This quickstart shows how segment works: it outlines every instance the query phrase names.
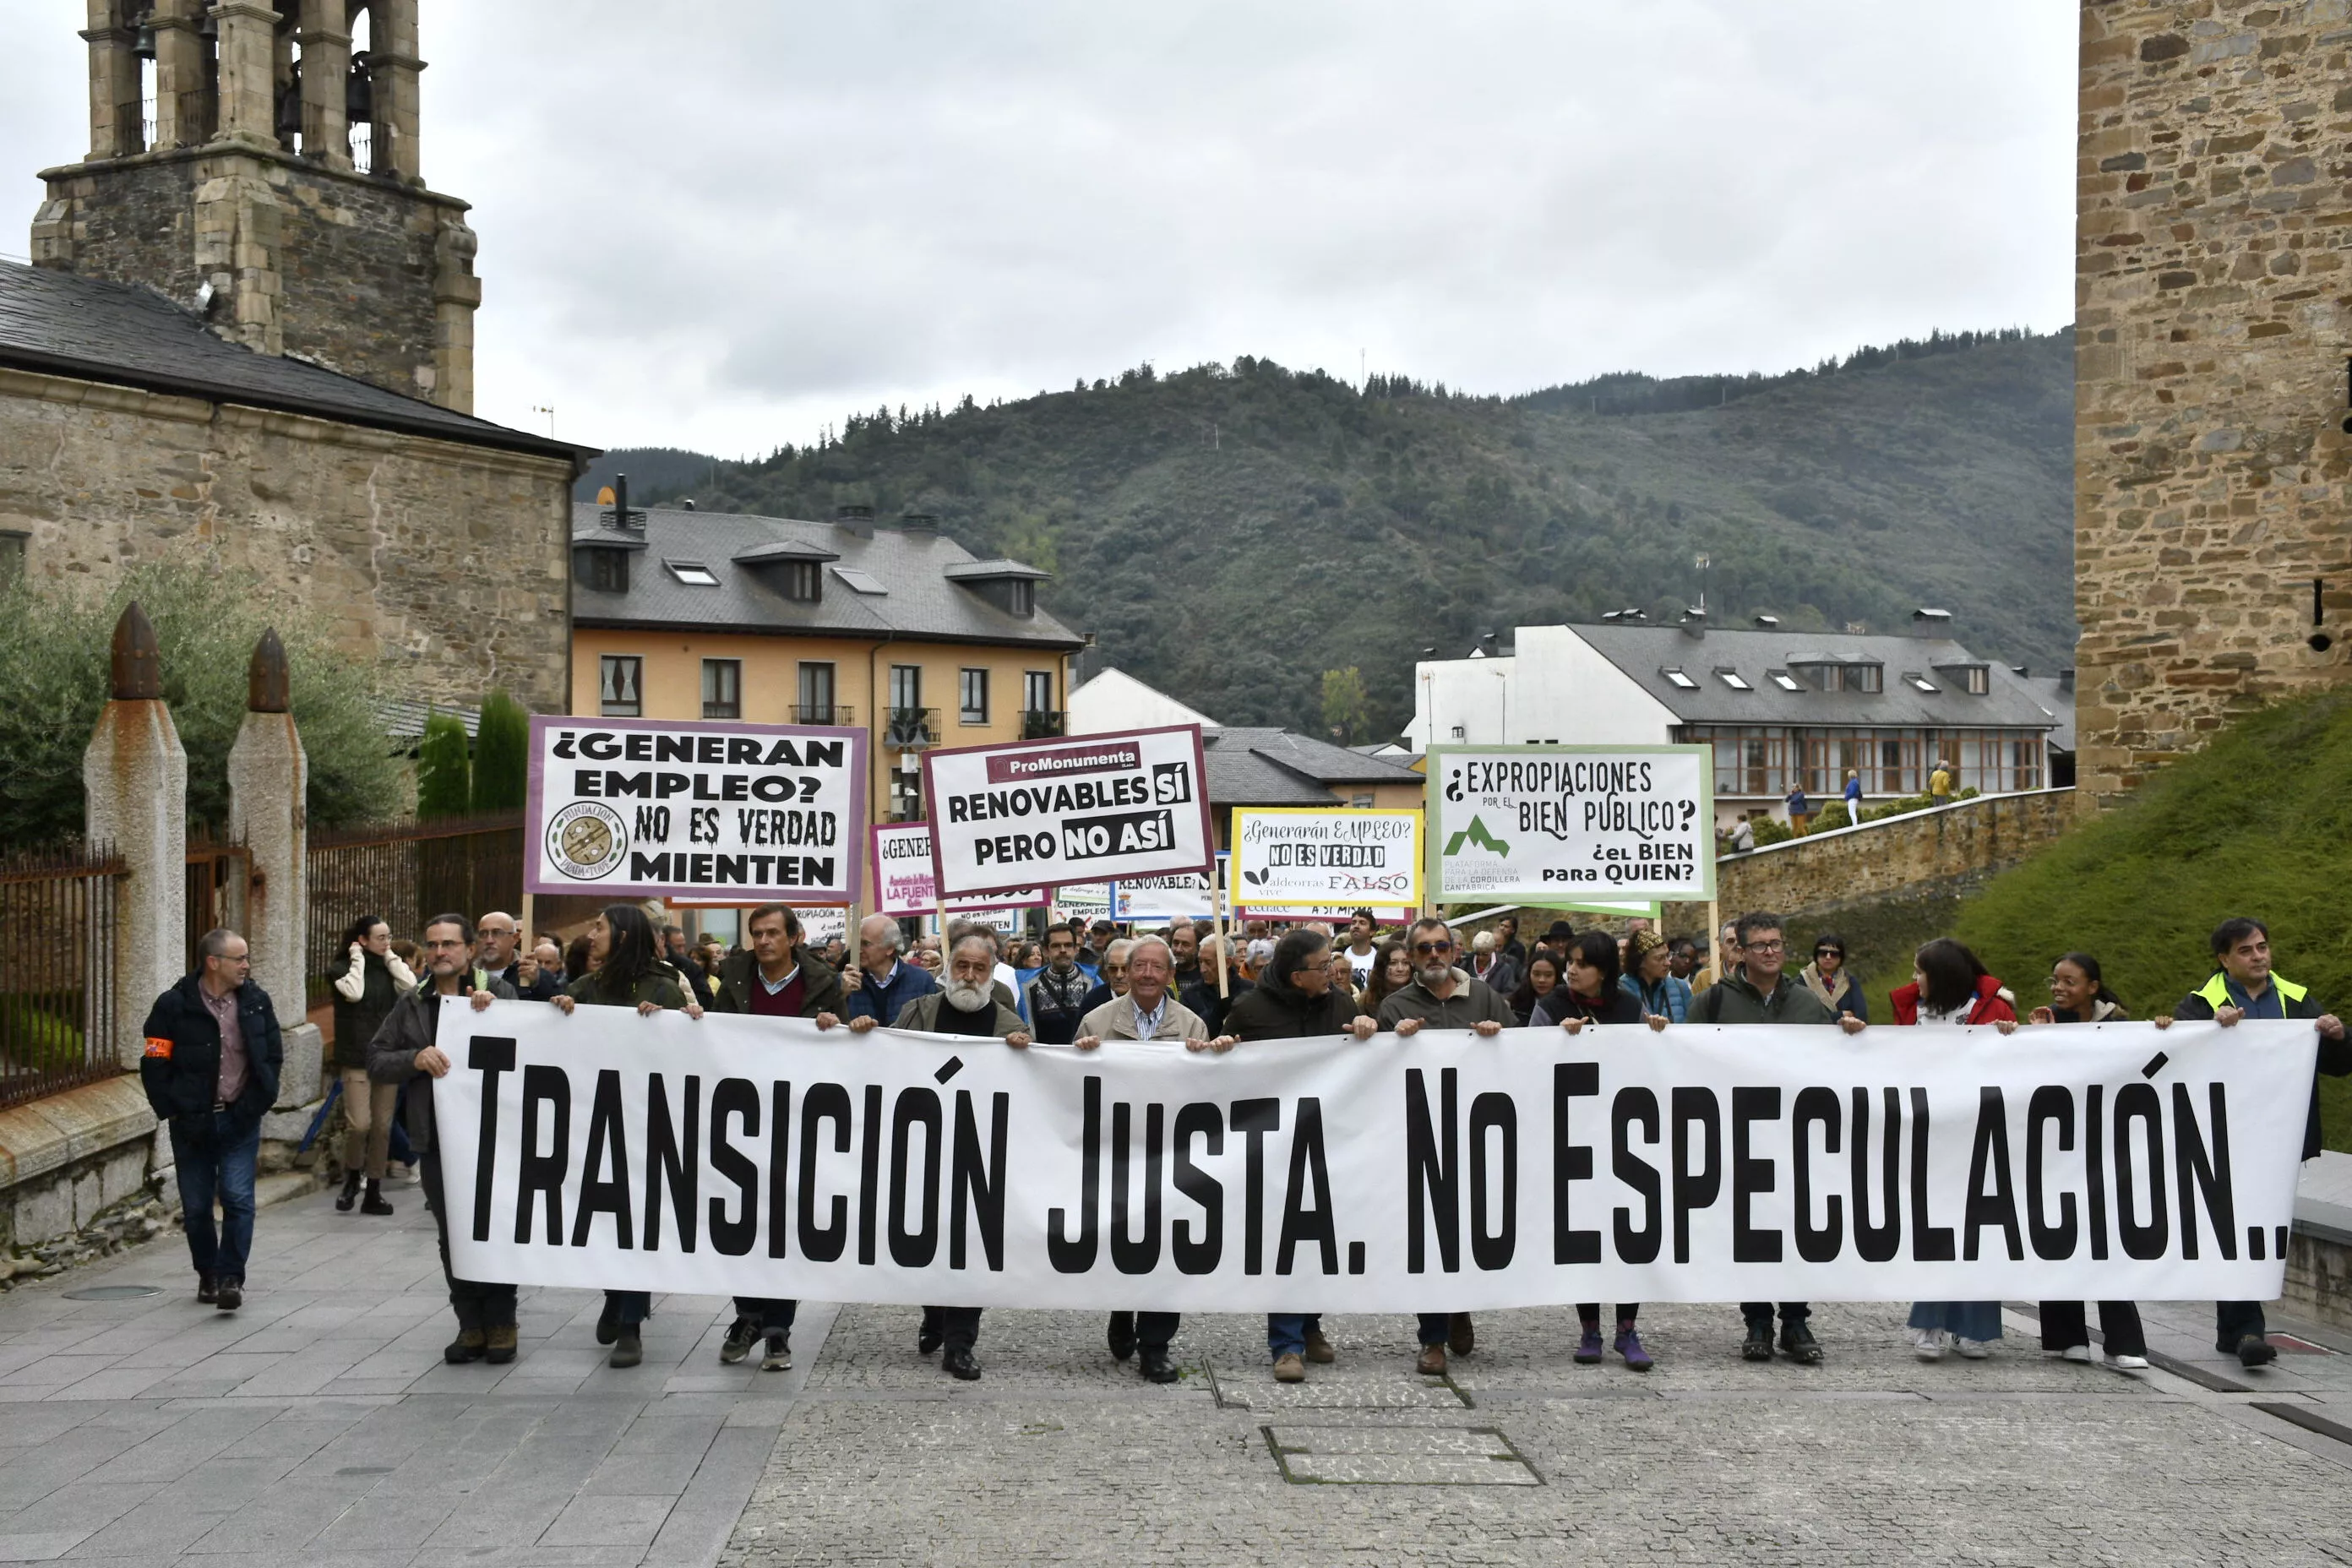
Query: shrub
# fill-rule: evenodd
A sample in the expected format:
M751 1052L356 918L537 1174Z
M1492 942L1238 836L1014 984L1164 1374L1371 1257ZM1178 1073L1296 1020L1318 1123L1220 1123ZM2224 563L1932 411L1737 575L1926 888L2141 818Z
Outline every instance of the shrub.
M432 714L426 718L417 754L417 816L428 819L466 816L470 812L471 799L468 741L462 721L452 714Z
M521 705L503 690L494 690L483 701L476 737L471 789L472 811L477 815L520 809L526 802L528 773L529 716Z

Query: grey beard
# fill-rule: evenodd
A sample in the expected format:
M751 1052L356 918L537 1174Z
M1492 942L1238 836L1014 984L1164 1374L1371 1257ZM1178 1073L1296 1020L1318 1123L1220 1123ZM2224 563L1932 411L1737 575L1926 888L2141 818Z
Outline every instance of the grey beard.
M1452 971L1450 963L1420 968L1416 973L1416 977L1424 987L1432 989L1445 983Z
M948 1005L958 1011L968 1013L980 1011L992 1001L992 988L951 982L945 986L944 991Z

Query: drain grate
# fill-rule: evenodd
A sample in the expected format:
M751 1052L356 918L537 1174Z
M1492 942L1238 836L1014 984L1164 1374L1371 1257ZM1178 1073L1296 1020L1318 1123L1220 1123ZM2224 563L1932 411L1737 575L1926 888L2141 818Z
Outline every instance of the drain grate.
M65 1299L77 1300L100 1301L136 1300L154 1297L163 1293L162 1287L142 1284L119 1284L89 1286L64 1292Z
M1376 1426L1306 1426L1269 1423L1260 1429L1286 1481L1294 1485L1540 1486L1544 1481L1499 1428L1383 1425Z

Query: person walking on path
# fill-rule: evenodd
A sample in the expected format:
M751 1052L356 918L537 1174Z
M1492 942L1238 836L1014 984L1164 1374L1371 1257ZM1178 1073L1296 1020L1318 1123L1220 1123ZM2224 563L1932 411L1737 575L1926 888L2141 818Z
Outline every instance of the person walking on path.
M333 976L333 1063L339 1079L347 1132L343 1148L344 1183L334 1206L350 1213L365 1183L362 1214L387 1216L395 1211L380 1191L385 1175L398 1085L373 1083L366 1069L369 1045L399 998L416 987L416 976L392 950L389 925L375 915L362 915L346 931L342 946L347 955L341 972Z
M1825 932L1816 938L1812 959L1801 973L1803 984L1834 1013L1868 1022L1867 997L1845 968L1847 944L1842 935Z
M1295 928L1279 939L1266 973L1251 991L1235 1000L1226 1016L1226 1029L1240 1042L1349 1037L1368 1040L1376 1030L1374 1020L1360 1014L1351 991L1334 981L1334 973L1346 973L1344 951L1341 966L1331 963L1336 952L1330 939L1313 928ZM1303 1382L1307 1363L1331 1364L1337 1352L1321 1331L1320 1313L1268 1313L1267 1340L1276 1382Z
M276 1100L284 1054L280 1028L271 1000L253 980L247 941L233 931L216 927L199 941L199 968L157 997L142 1027L142 1087L156 1117L168 1127L193 1267L198 1277L197 1299L228 1313L240 1308L253 1237L260 1122ZM223 1215L217 1234L213 1212L216 1196Z
M2130 1021L2128 1012L2104 982L2098 960L2085 952L2069 952L2054 963L2050 979L2051 1005L2034 1008L2027 1020L2032 1026ZM2040 1301L2042 1355L2082 1363L2095 1363L2098 1358L2091 1345L2084 1301ZM2100 1324L2106 1355L2116 1367L2140 1371L2149 1365L2144 1328L2136 1301L2099 1301Z
M1795 836L1804 836L1811 813L1809 802L1801 784L1793 784L1785 800L1790 828Z
M1445 921L1424 918L1409 928L1406 949L1415 978L1381 1002L1376 1020L1380 1027L1407 1038L1425 1027L1466 1028L1482 1037L1493 1037L1519 1024L1508 1003L1483 983L1454 965L1458 950ZM1475 1348L1475 1324L1469 1312L1417 1313L1418 1356L1415 1370L1425 1376L1445 1373L1449 1349L1455 1354L1470 1354ZM1554 927L1563 946L1570 941L1559 925Z
M1934 804L1940 805L1950 801L1954 789L1953 765L1948 760L1939 758L1930 776L1928 793Z
M1182 1041L1187 1050L1229 1051L1234 1042L1230 1036L1212 1036L1202 1018L1168 992L1173 968L1173 955L1163 938L1149 937L1134 940L1126 954L1126 993L1097 1007L1083 1019L1074 1047L1082 1052L1098 1048L1106 1042ZM1116 1311L1109 1314L1106 1342L1115 1360L1121 1362L1137 1353L1139 1373L1154 1383L1171 1383L1178 1377L1168 1350L1181 1325L1181 1313L1165 1311Z
M1947 938L1931 941L1916 952L1913 982L1890 994L1894 1024L1904 1026L1991 1024L2006 1035L2019 1026L2011 995L1964 944ZM2000 1301L1915 1301L1907 1323L1914 1352L1925 1361L1939 1360L1948 1346L1969 1360L1988 1358L2002 1334Z
M444 996L467 996L478 1009L494 999L516 999L510 985L473 966L474 933L467 916L455 912L435 916L425 926L420 957L426 971L423 982L401 996L368 1044L368 1074L373 1084L398 1089L405 1085L405 1117L412 1145L420 1152L420 1172L428 1209L433 1214L449 1300L458 1326L457 1337L444 1351L445 1361L455 1365L479 1360L500 1365L513 1361L517 1349L516 1285L460 1279L455 1273L450 1249L442 1152L434 1109L433 1084L450 1071L454 1059L436 1045Z
M1856 826L1862 822L1861 813L1864 792L1858 771L1848 770L1843 792L1849 826Z
M1740 916L1725 932L1726 963L1737 963L1717 982L1695 997L1689 1015L1691 1022L1716 1025L1747 1024L1835 1025L1853 1034L1865 1026L1860 1018L1839 1018L1811 992L1785 974L1784 921L1777 913L1753 912ZM1802 1365L1821 1364L1824 1352L1809 1328L1809 1302L1780 1302L1780 1351ZM1772 1302L1742 1302L1740 1306L1747 1331L1741 1352L1748 1362L1769 1362L1774 1352Z
M680 1010L696 1021L705 1013L661 956L654 929L643 910L633 904L609 904L590 926L591 973L571 984L551 1004L568 1016L580 1005L633 1007L644 1017L667 1010ZM642 1362L641 1325L651 1306L651 1292L643 1290L606 1290L604 1309L596 1324L597 1342L613 1346L608 1363L616 1368L635 1367Z
M1618 984L1633 998L1644 1016L1663 1016L1672 1023L1685 1022L1693 994L1688 983L1671 973L1672 960L1666 938L1655 931L1642 931L1630 937L1627 948L1629 968Z
M2318 1035L2318 1049L2302 1153L2306 1162L2321 1153L2321 1110L2316 1074L2352 1075L2352 1043L2341 1020L2323 1006L2307 987L2275 973L2266 925L2259 920L2241 917L2223 921L2210 935L2210 943L2218 971L2174 1009L2175 1020L2212 1020L2228 1028L2245 1019L2309 1019ZM2235 1353L2248 1369L2266 1365L2276 1358L2276 1349L2268 1342L2262 1302L2219 1302L2216 1309L2217 1348L2224 1353Z
M808 1018L823 1029L838 1026L845 1005L840 977L804 942L800 921L788 905L771 903L753 908L745 918L745 931L751 947L723 959L712 982L713 1011L755 1016ZM790 1370L790 1332L796 1316L797 1300L736 1297L736 1317L722 1340L719 1357L724 1365L745 1362L754 1342L763 1342L762 1371Z

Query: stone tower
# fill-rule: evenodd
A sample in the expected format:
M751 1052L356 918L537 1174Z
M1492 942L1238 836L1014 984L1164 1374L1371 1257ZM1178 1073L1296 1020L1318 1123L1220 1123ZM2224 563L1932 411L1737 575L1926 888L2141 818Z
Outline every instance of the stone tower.
M48 194L33 225L30 253L37 265L145 287L202 310L218 334L265 354L299 356L395 392L471 412L473 318L480 296L466 203L426 190L419 170L417 0L88 0L91 139L87 161L43 172Z
M2096 801L2112 802L2167 759L2194 749L2237 712L2352 674L2352 0L2082 0L2078 147L2076 435L2079 783Z

